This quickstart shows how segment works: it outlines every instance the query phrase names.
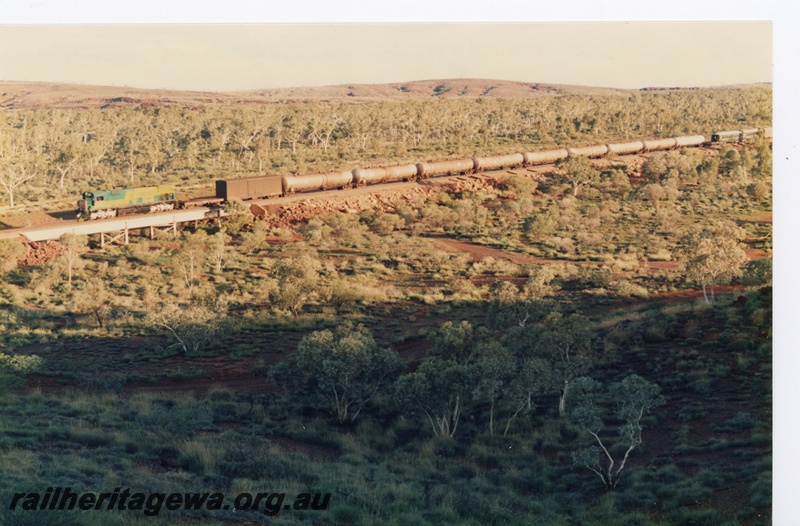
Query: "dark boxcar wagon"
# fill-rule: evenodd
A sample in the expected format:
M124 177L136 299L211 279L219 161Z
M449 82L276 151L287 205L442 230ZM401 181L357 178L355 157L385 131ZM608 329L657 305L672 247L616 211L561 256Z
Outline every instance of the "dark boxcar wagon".
M242 200L256 199L283 195L284 191L282 184L282 178L278 175L262 176L234 179L216 181L216 197L228 201L237 199Z
M747 139L751 139L758 136L760 132L759 128L749 128L741 130L741 139L739 140L743 141Z
M741 139L741 131L737 130L732 130L730 131L725 131L713 132L711 138L712 142L739 142Z

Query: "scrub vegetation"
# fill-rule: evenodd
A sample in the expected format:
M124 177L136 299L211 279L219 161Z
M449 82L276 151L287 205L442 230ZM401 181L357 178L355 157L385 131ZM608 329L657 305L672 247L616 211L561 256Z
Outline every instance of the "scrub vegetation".
M150 239L132 236L130 245L99 248L83 237L64 239L61 254L39 265L17 265L21 249L2 242L0 313L0 496L67 485L77 491L224 492L332 493L329 510L281 513L268 519L273 524L765 524L771 514L771 144L758 138L748 144L668 152L596 162L565 162L539 173L520 170L496 174L480 188L434 192L360 213L323 213L285 227L240 217ZM625 97L565 97L529 100L439 100L431 102L301 103L251 109L242 107L115 109L81 112L29 110L3 115L6 127L28 137L45 122L75 142L61 158L45 146L28 154L44 167L16 196L41 204L85 188L132 178L136 185L180 179L188 184L228 173L297 171L503 150L519 151L570 142L705 132L718 126L769 125L770 91L698 91ZM0 510L3 524L220 524L265 520L260 511L164 511L156 518L129 512L33 512ZM172 148L129 147L128 126Z

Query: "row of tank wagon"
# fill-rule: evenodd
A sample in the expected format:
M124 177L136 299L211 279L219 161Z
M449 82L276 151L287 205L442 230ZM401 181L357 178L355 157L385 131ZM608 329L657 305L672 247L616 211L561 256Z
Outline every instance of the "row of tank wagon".
M289 195L296 192L353 187L373 184L413 180L446 175L466 174L490 170L549 164L572 155L594 158L612 154L631 154L702 145L706 142L704 136L696 135L650 140L511 154L429 162L323 173L291 176L269 175L216 181L216 197L226 201L237 199L247 200Z

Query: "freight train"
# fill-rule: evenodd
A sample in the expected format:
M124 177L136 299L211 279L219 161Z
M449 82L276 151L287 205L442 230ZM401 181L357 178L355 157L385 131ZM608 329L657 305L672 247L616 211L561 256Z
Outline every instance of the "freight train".
M271 175L221 180L215 181L215 196L187 202L177 200L175 186L165 186L120 190L84 192L78 204L78 217L88 219L112 217L129 213L153 212L179 208L192 204L210 204L238 200L251 200L290 195L296 192L347 188L373 184L415 180L438 176L474 173L490 170L549 164L571 156L600 157L610 154L632 154L666 150L707 144L704 135L694 135L668 138L500 155L428 162L342 171L289 176ZM772 138L772 128L750 128L742 130L712 132L710 142L741 142L759 135L768 138Z

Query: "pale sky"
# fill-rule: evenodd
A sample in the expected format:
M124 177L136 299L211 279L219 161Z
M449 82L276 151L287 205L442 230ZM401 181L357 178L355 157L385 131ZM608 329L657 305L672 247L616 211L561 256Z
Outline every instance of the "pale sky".
M109 25L76 25L0 26L0 80L50 81L152 88L217 91L359 83L379 83L448 78L478 78L630 88L653 86L702 86L772 81L771 26L770 22L674 23L563 23L295 24Z

